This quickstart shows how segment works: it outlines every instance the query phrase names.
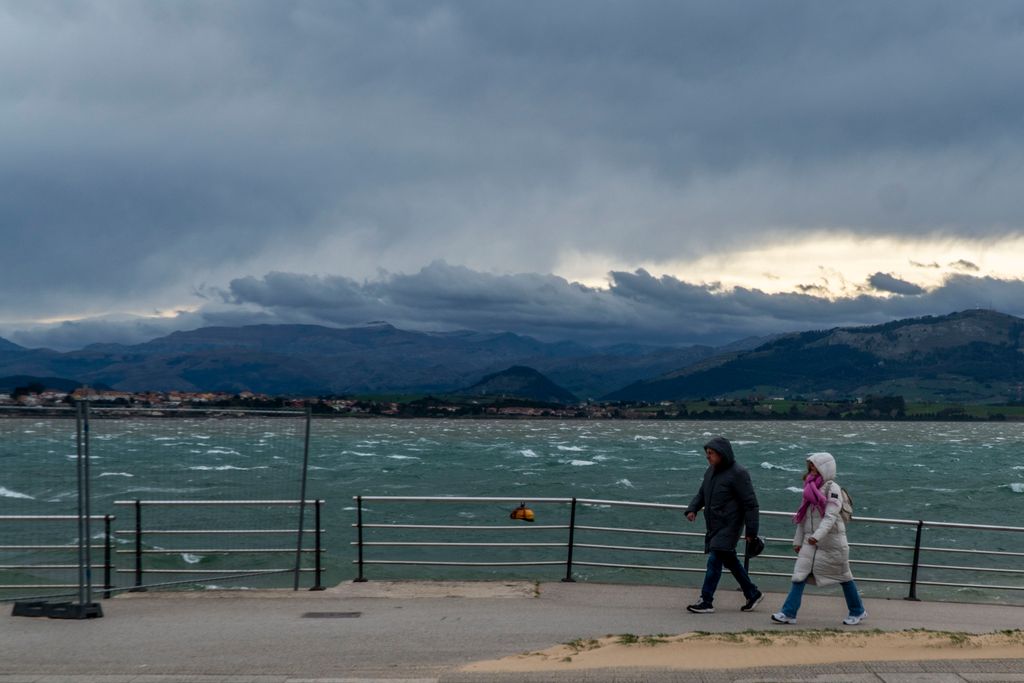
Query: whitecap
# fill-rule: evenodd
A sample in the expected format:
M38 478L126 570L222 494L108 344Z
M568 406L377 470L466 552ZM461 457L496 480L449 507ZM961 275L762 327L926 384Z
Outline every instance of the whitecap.
M205 471L215 471L238 470L247 470L250 468L238 467L230 465L213 466L200 465L188 467L190 470Z
M748 445L760 443L758 441L736 440L730 442L735 445Z
M130 473L124 472L103 472L98 475L99 477L112 476L130 477L134 477L134 475Z
M1015 493L1024 493L1024 483L1015 482L1008 485L1011 490Z
M557 445L557 449L561 451L577 452L581 452L585 450L584 448L576 446L567 446Z
M210 454L236 455L239 455L238 451L232 449L226 448L221 448L217 447L217 448L208 449L205 453Z
M644 435L634 435L634 441L644 441L657 440L661 437L656 436Z
M786 492L787 491L795 493L802 493L803 489L799 487L791 486L786 488Z
M573 466L585 466L593 465L598 464L592 461L586 460L574 460L569 461L568 465L569 464Z
M630 480L626 478L618 480L614 484L628 488L634 488L634 486Z
M197 564L202 561L202 556L190 553L182 553L181 556L184 561L189 564Z
M34 500L35 498L33 496L8 489L0 485L0 497L5 497L9 498Z
M390 459L403 460L421 460L421 458L415 456L399 455L390 455L385 457Z
M523 449L518 451L518 453L527 458L535 458L540 457L531 449Z
M779 470L789 472L801 472L802 470L798 468L795 468L778 465L765 461L760 463L760 467L764 469L771 470Z

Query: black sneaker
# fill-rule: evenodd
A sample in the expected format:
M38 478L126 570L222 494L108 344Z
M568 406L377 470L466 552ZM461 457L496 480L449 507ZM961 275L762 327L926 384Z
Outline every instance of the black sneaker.
M713 613L714 609L711 603L702 600L685 608L692 613L702 614Z
M740 609L745 612L753 611L761 602L763 600L764 596L762 592L758 591L758 593L752 598L747 601Z

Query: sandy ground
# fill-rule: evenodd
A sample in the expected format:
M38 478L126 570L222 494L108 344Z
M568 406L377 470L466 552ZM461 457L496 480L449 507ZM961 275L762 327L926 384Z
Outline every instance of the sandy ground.
M619 667L685 670L807 665L859 661L909 661L947 659L985 659L1024 658L1024 630L997 632L983 635L919 630L898 632L866 631L794 631L789 632L767 631L750 631L743 633L693 633L671 636L610 635L599 639L581 639L536 652L525 653L496 660L476 662L460 669L472 672L533 672L557 670L564 671Z

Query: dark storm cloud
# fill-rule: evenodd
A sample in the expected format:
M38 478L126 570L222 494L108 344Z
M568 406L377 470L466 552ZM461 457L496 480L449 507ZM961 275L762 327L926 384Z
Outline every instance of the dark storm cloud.
M695 255L832 227L862 234L996 236L1021 231L1024 6L1011 2L720 3L716 2L279 2L254 0L236 3L44 2L0 3L0 288L20 294L0 300L0 321L184 306L192 289L269 271L344 272L361 279L379 268L407 273L438 258L486 271L551 273L563 252L592 253L622 264ZM352 284L320 280L341 301ZM415 296L395 283L397 302ZM510 292L535 291L512 279ZM589 305L595 295L567 290Z
M573 339L596 344L627 342L677 344L726 343L745 336L846 325L871 324L899 318L948 313L955 310L984 307L1024 315L1024 281L955 275L947 278L942 286L927 291L887 275L879 282L913 297L860 296L837 299L806 293L769 294L756 289L738 288L723 293L716 284L694 284L669 276L656 277L643 270L611 273L609 289L593 289L554 276L537 274L495 275L437 262L412 275L390 275L360 284L343 277L324 278L275 273L260 279L249 278L231 283L232 304L260 308L276 318L292 321L298 319L332 325L350 325L380 319L415 329L466 329L519 332L550 340Z
M868 285L873 289L879 291L908 296L920 295L925 292L924 288L912 283L898 278L890 274L880 272L876 272L868 278Z

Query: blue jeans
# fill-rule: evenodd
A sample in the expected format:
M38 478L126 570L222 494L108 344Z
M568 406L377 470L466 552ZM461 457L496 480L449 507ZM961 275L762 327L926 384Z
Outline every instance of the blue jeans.
M722 574L723 567L728 568L739 584L745 597L749 600L756 596L759 592L756 586L749 577L739 561L735 551L711 550L708 555L707 565L705 578L701 592L701 599L708 604L713 604L714 594Z
M850 616L860 616L866 612L854 580L840 583L843 590ZM787 617L795 618L799 610L806 581L792 582L790 591L781 610Z

